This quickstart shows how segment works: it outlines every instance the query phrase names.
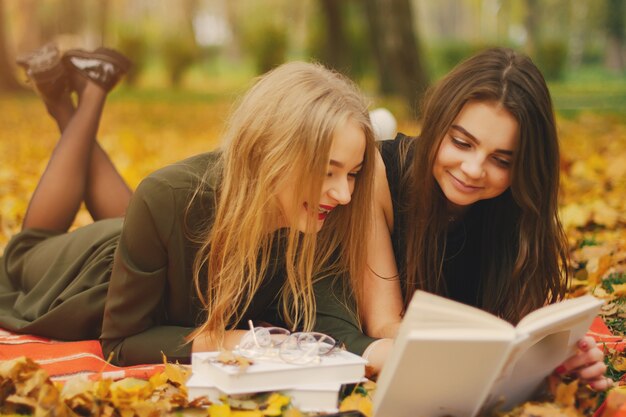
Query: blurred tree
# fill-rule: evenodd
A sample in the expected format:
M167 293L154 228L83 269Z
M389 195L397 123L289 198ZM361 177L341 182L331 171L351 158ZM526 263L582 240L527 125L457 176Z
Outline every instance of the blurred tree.
M38 4L38 0L20 0L18 4L18 12L15 18L16 27L19 28L19 33L17 39L17 51L24 52L34 50L43 44L42 39L42 26L39 21Z
M96 9L97 7L96 29L99 33L101 39L100 40L102 44L108 44L107 30L109 25L110 11L110 0L98 0Z
M320 58L328 66L340 71L346 71L349 66L349 59L350 57L348 40L346 38L346 33L344 15L347 2L343 1L329 0L320 0L321 11L325 21L324 29L325 37L325 42L323 54Z
M539 21L541 14L541 6L538 0L525 0L526 8L526 15L524 20L524 24L526 31L526 53L531 56L535 56L539 37Z
M163 38L161 45L161 51L170 83L174 87L179 87L182 81L185 72L199 58L199 49L194 35L193 24L193 19L197 13L199 4L198 0L185 0L179 3L181 7L180 12L177 16L172 16L175 21L169 23L174 23L174 27L169 29Z
M5 13L5 4L4 0L0 0L0 91L6 92L13 91L17 91L22 89L20 85L17 81L14 74L13 68L10 62L7 44L7 27Z
M251 58L256 72L262 74L286 61L291 43L298 28L293 19L292 10L294 6L289 0L257 1L250 0L237 2L236 13L237 25L235 29L239 32L235 35L240 43L241 50L243 55ZM268 10L273 11L268 14Z
M605 62L608 69L618 72L622 72L625 67L624 57L625 49L625 41L626 33L625 28L626 0L607 0L606 13L606 53Z
M416 34L413 27L413 12L410 0L366 0L365 5L367 13L373 49L380 79L380 92L385 93L397 93L402 96L413 111L417 111L417 106L429 83L429 78L423 60Z
M327 0L316 0L313 7L318 13L310 13L308 24L309 28L307 52L310 56L327 66L343 73L355 80L360 79L372 65L372 53L369 41L368 25L366 20L365 11L360 0L345 1Z
M235 61L241 59L241 45L242 41L240 35L242 31L239 19L237 13L237 1L227 1L225 3L226 16L230 30L230 39L225 48L227 55Z
M57 9L57 33L52 35L58 35L61 29L64 33L79 34L84 27L86 19L84 0L61 0Z

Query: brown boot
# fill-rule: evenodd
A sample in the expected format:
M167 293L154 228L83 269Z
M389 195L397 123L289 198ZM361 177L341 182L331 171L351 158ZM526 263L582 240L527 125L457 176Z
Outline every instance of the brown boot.
M29 80L32 84L34 89L40 94L45 101L55 101L61 96L69 91L69 83L66 71L61 59L61 55L57 47L54 43L49 43L31 53L20 56L15 62L24 69Z
M108 92L116 85L121 78L130 68L132 64L130 60L120 53L111 49L101 47L91 52L77 49L66 51L63 57L63 61L68 71L71 71L91 80Z

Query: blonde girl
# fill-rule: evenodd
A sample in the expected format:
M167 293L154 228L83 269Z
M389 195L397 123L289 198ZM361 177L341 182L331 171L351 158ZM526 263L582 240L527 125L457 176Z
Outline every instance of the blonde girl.
M318 65L299 62L284 64L260 78L238 103L227 123L222 149L201 154L156 171L142 181L135 192L130 191L95 138L106 97L130 64L120 53L100 47L94 51L68 51L62 54L53 46L46 46L21 62L62 133L24 217L23 230L8 243L0 272L0 327L65 340L100 338L105 355L118 365L159 362L163 352L169 359L188 363L191 352L237 345L248 320L285 324L292 329L314 329L316 306L314 286L330 277L362 277L366 253L361 243L368 228L374 157L373 136L366 105L357 88L345 78ZM95 220L93 224L67 231L83 201ZM356 281L351 287L359 299L360 285ZM77 105L72 100L71 92L77 93Z

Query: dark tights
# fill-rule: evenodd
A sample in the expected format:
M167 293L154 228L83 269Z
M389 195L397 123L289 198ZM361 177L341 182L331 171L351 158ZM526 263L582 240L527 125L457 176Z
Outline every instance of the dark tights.
M44 100L48 111L58 125L61 136L53 151L47 166L32 196L22 225L22 229L35 228L65 232L71 226L83 201L94 220L123 216L131 196L132 192L96 139L98 129L107 94L104 89L91 81L79 80L77 89L78 103L75 107L69 92L54 100Z

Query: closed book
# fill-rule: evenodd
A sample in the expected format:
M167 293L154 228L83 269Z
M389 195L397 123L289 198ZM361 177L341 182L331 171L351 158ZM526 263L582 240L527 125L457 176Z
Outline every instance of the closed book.
M228 393L258 392L277 391L292 388L297 385L304 385L334 383L341 384L358 382L364 379L366 361L362 357L340 349L321 357L315 361L305 364L299 364L287 363L279 359L254 359L252 364L246 367L242 367L224 364L216 360L220 352L201 352L192 354L192 373L196 376L213 382L217 388Z

